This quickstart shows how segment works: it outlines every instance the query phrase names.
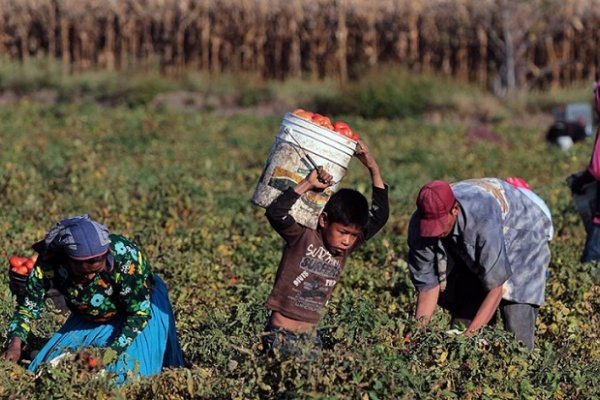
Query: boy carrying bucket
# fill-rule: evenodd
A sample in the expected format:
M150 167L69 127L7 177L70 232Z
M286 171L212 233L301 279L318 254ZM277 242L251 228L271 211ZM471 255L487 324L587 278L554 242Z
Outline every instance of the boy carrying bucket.
M290 214L290 210L301 195L311 190L323 190L334 184L332 176L321 167L312 170L306 178L284 192L267 207L266 215L271 225L286 241L272 291L266 303L271 312L263 338L264 349L272 354L278 353L285 357L299 353L298 345L305 343L321 348L321 342L315 328L322 316L321 312L330 297L347 260L348 255L373 236L384 226L389 216L388 190L384 183L377 163L363 142L359 140L359 148L355 155L368 170L372 181L372 205L370 210L366 199L360 192L350 189L342 189L332 195L319 217L317 229L313 230L298 224Z

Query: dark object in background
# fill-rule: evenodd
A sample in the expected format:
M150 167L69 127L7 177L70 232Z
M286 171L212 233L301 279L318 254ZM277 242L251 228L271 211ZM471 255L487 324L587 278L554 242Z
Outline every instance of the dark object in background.
M594 119L592 106L586 102L578 102L572 103L562 104L553 108L552 113L555 121L577 122L585 127L586 136L591 136L593 133L593 121Z
M564 150L570 148L574 143L585 139L587 136L591 136L593 132L593 118L592 107L589 103L583 102L578 103L572 103L562 104L552 109L552 113L555 120L548 130L546 136L546 140L551 143L557 145Z
M572 146L573 143L584 140L587 136L585 125L579 122L555 121L548 130L546 136L546 140L551 143L557 145L564 150Z

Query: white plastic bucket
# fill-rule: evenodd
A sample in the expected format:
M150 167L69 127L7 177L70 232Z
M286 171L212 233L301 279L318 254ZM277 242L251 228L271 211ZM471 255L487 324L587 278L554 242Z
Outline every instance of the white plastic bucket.
M335 184L321 192L308 191L293 206L290 213L298 223L313 229L317 227L318 217L330 196L338 189L340 182L346 173L348 165L355 151L357 142L344 136L291 113L286 113L284 117L279 131L272 146L264 169L258 182L252 200L253 204L263 207L267 207L286 189L293 186L306 177L313 168L309 158L332 175Z

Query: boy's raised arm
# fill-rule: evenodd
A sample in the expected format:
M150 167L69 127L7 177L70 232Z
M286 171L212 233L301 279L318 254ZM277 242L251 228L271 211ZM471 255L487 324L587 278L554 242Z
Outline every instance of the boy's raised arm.
M313 169L308 176L294 186L294 188L289 188L285 191L266 208L266 215L269 222L274 229L287 241L296 235L301 229L289 212L291 208L301 195L310 190L321 190L330 186L333 181L332 176L321 167L317 169ZM299 227L295 230L291 227Z
M305 193L310 190L322 190L332 185L333 181L333 176L324 170L322 166L320 166L317 168L312 170L307 177L306 177L295 186L294 190L297 194L301 195Z
M369 222L364 232L364 236L362 242L367 240L374 236L385 224L389 217L389 206L388 191L383 179L378 165L365 143L360 139L358 151L354 154L368 170L371 176L373 188L371 206L369 214Z
M355 155L368 170L371 176L373 186L381 189L385 189L385 184L381 175L379 167L376 161L363 141L359 139L359 147L355 154Z

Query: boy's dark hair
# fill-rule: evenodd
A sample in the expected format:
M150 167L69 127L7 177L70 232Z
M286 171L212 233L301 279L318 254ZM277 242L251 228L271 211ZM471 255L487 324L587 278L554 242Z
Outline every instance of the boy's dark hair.
M348 226L355 226L361 229L365 228L368 222L369 214L369 207L368 202L364 195L357 191L352 189L341 189L330 197L323 211L327 214L327 220L331 223L335 222Z

